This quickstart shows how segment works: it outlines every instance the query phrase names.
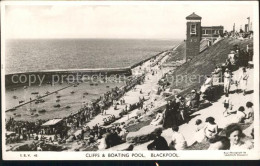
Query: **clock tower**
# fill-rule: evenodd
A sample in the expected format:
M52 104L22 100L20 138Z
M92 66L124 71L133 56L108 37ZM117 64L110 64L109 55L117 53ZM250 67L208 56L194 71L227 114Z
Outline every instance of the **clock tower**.
M194 13L192 13L192 14L186 17L187 23L186 41L186 58L192 58L197 55L198 55L200 50L201 32L201 20L202 18Z

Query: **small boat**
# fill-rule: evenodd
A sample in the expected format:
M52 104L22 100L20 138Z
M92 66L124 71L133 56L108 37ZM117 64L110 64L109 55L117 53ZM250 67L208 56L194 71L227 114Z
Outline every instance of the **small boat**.
M83 95L88 95L89 93L88 92L84 92Z
M74 91L69 92L72 94L73 94L76 92Z
M44 103L46 101L42 99L37 100L41 103Z
M39 104L41 102L37 101L36 100L35 104Z
M60 106L60 104L58 104L53 106L56 108L59 108Z
M106 86L106 88L109 88L111 86Z
M72 108L69 106L64 107L67 109Z
M15 117L21 117L21 114L16 114Z
M37 111L40 113L45 113L47 111L44 109Z
M98 86L98 84L96 83L93 85Z
M13 96L13 99L17 99L18 97L17 96Z
M60 99L57 99L56 102L60 102Z
M36 112L36 109L29 109L29 111L34 112Z
M90 82L90 86L93 86L95 84L91 83Z
M59 95L60 96L55 96L58 98L62 97Z
M36 117L40 115L38 114L36 114L32 113L31 115L32 117Z
M25 101L22 100L18 102L20 103L19 104L23 103Z
M16 109L17 108L13 108L9 109L9 111L15 111Z
M33 92L30 94L35 94L33 95L38 94L39 94L39 92Z

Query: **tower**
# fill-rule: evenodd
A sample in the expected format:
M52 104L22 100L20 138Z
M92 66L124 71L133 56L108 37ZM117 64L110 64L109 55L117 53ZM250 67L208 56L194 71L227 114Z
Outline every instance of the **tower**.
M201 20L202 18L194 13L192 13L192 14L186 17L187 22L186 43L186 58L191 58L199 54L200 49L201 31Z

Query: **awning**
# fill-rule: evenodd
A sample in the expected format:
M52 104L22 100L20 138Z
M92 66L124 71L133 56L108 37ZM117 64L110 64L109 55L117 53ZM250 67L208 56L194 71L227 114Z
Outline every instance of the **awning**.
M15 132L7 131L6 134L6 136L12 136L17 134Z
M50 120L41 125L42 126L51 126L55 125L61 121L63 119L54 119Z

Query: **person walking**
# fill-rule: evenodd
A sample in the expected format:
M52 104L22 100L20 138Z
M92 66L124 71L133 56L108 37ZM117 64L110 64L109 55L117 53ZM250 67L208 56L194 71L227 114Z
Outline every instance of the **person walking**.
M247 83L249 76L246 70L246 68L244 68L243 67L242 72L239 79L239 83L241 88L243 92L243 95L246 95L247 85Z
M224 93L229 93L231 82L231 76L232 78L231 73L229 69L226 69L224 75Z

